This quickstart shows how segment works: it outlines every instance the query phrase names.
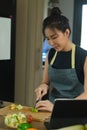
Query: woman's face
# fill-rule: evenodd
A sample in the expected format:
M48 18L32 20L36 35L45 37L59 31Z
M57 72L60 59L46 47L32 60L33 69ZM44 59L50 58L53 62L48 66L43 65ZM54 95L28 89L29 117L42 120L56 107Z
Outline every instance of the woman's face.
M64 33L61 31L57 29L53 29L47 28L45 30L45 35L47 39L49 44L57 51L60 51L65 49L67 45L69 38L69 31L67 28L66 31Z

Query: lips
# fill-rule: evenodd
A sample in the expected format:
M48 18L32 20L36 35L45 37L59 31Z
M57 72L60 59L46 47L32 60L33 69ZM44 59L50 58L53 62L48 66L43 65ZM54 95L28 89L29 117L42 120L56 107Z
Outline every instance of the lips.
M54 46L55 49L59 49L61 47L57 46Z

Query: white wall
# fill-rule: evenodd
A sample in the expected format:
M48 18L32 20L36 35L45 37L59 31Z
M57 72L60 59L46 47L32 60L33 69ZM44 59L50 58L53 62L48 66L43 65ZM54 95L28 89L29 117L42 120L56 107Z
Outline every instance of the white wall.
M72 41L73 28L73 19L74 5L74 0L60 0L59 2L59 6L64 16L65 15L69 20L71 31L71 37L70 37Z
M44 0L44 14L43 18L47 17L47 13L48 9L47 11L48 5L48 0Z

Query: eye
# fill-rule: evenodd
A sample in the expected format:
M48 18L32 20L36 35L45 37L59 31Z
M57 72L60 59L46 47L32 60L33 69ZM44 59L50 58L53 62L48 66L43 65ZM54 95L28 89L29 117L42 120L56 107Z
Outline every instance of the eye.
M55 36L53 37L51 38L54 39L55 39L59 36Z

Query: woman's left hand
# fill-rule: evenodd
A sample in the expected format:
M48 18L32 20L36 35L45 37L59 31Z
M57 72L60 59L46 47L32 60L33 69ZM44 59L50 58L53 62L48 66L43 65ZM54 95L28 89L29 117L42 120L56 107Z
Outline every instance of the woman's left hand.
M53 108L53 103L52 103L48 100L43 100L41 101L40 101L36 104L36 108L41 111L48 111L52 112Z

